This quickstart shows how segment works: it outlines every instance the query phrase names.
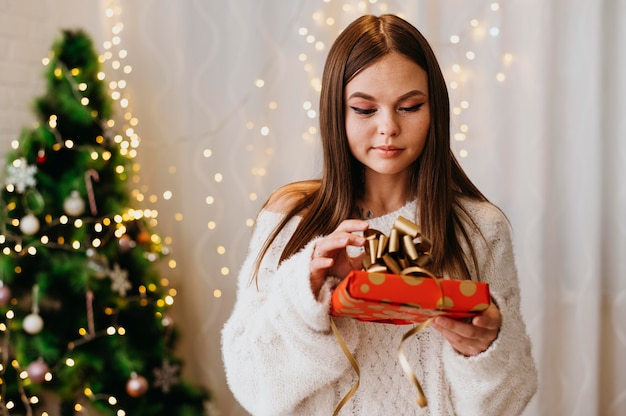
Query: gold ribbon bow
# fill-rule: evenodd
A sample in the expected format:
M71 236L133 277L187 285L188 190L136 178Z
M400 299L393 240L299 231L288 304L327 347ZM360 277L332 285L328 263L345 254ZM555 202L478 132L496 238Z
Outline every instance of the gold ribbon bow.
M401 275L426 276L435 279L441 292L441 296L443 300L443 289L437 277L424 268L433 260L430 254L431 242L420 233L420 227L400 215L396 220L389 236L375 229L369 229L363 234L367 241L365 248L366 254L363 260L364 269L371 273L389 273ZM403 336L398 349L398 358L404 372L417 389L418 395L416 402L421 407L427 406L427 400L419 382L411 368L403 352L402 347L404 341L429 326L436 317L433 316L406 332ZM360 369L356 360L344 342L331 316L330 321L331 328L341 347L357 375L357 381L337 406L333 414L335 416L350 398L354 395L360 384Z
M434 277L431 273L424 269L432 260L430 253L431 241L420 234L420 227L400 215L395 222L389 237L375 229L369 229L365 231L364 236L368 242L365 247L366 255L363 260L365 270L369 272L383 272L407 275L423 275Z

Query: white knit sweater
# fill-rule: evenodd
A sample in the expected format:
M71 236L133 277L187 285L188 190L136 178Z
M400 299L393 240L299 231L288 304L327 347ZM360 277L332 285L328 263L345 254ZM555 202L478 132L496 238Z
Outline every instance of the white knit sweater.
M465 357L457 353L436 330L429 328L408 339L403 345L403 350L428 399L428 406L420 409L415 402L416 392L398 362L397 349L402 336L411 326L361 322L348 318L334 318L339 330L360 366L361 380L359 389L341 410L340 415L434 415L511 416L520 414L536 390L537 375L520 309L518 280L508 222L500 211L489 203L463 202L490 245L485 250L480 236L474 236L480 262L481 280L489 283L491 294L502 315L502 326L498 337L486 351L474 357ZM356 375L329 327L331 282L327 282L317 300L312 294L309 281L309 267L314 241L277 267L277 261L284 246L296 227L299 217L294 217L273 244L261 265L257 285L251 279L257 254L268 236L284 215L262 209L257 219L248 254L239 275L237 300L233 311L222 332L222 350L228 384L238 401L254 416L305 415L331 415L339 402L356 381ZM396 211L368 221L372 227L388 235L398 214L415 221L416 202L414 201Z

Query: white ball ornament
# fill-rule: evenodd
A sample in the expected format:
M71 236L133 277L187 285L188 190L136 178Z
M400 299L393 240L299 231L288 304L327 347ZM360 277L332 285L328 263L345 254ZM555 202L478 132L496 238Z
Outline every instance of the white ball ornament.
M85 203L77 190L73 190L70 195L64 200L63 207L65 213L71 216L78 216L82 214L85 210Z
M43 320L40 315L35 313L31 313L25 317L22 324L24 331L32 335L39 333L43 328L44 324Z
M23 217L20 221L19 227L22 233L29 235L34 235L39 231L40 225L38 218L32 214L28 214Z

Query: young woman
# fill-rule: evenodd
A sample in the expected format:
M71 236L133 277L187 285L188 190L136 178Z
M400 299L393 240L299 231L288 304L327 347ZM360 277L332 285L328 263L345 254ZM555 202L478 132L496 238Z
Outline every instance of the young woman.
M363 231L371 227L388 235L399 214L421 225L422 233L433 241L431 272L450 278L489 282L492 299L491 307L468 322L438 316L431 326L404 343L403 350L424 389L429 405L422 409L415 404L415 391L398 362L397 346L407 326L364 322L346 318L335 318L336 325L360 367L360 387L341 409L341 415L515 415L521 413L536 390L537 375L520 309L518 279L507 218L469 180L450 151L449 100L444 79L431 47L419 31L403 19L390 15L360 17L341 33L329 51L323 76L319 115L324 162L321 180L291 183L274 192L260 212L240 275L237 302L222 334L222 349L228 383L237 400L253 415L331 415L356 381L356 375L329 326L331 290L352 270L362 268Z

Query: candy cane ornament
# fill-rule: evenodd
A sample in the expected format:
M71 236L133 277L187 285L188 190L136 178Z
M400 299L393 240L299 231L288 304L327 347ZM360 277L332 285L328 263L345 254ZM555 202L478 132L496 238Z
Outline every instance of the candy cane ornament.
M85 174L85 181L88 197L90 208L92 215L97 215L97 208L95 199L95 195L93 189L93 181L99 181L99 177L98 172L94 169L89 169Z
M86 294L86 305L88 321L89 337L91 338L95 337L95 328L93 308L94 294L92 290L88 290Z

